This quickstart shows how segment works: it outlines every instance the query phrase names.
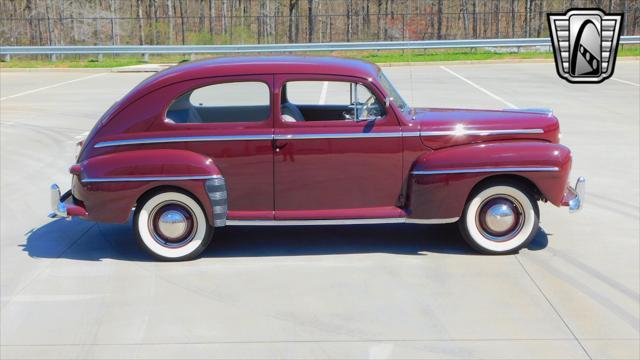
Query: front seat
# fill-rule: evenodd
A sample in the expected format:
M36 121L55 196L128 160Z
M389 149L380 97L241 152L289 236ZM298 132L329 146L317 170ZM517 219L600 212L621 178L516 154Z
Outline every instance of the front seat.
M287 102L282 104L281 105L281 114L283 118L284 121L305 121L304 117L302 113L298 108L298 107L291 103Z

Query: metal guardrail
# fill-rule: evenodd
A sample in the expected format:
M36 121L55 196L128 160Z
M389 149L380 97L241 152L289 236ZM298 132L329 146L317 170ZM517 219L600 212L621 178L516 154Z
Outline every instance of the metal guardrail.
M443 40L364 42L315 43L277 44L227 45L153 45L91 46L0 46L0 54L8 61L11 55L51 55L54 61L56 54L96 54L100 56L104 54L144 54L146 58L150 54L169 54L236 53L267 53L290 52L337 51L382 50L435 49L457 48L526 47L551 46L550 38L521 38L519 39L488 39L466 40ZM640 36L622 36L619 44L640 44Z

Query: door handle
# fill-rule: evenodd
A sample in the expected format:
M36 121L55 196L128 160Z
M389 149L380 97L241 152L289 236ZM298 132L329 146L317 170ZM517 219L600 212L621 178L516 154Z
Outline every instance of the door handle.
M278 152L285 147L288 143L286 142L280 145L279 146L278 141L277 139L273 139L272 142L272 148L277 152Z

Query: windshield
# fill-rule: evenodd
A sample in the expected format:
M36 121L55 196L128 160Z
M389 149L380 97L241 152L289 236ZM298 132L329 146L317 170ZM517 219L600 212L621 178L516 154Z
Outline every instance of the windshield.
M410 109L409 105L408 105L381 70L379 73L379 80L381 84L384 88L386 92L393 102L396 104L400 111L404 113L408 112Z

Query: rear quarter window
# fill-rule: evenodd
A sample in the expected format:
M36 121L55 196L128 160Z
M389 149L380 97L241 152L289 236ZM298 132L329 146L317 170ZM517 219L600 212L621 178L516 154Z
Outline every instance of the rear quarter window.
M242 81L244 82L231 82L215 84L201 87L183 94L173 100L166 113L166 120L171 123L179 124L253 122L259 122L267 120L270 115L270 91L268 85L262 82Z

